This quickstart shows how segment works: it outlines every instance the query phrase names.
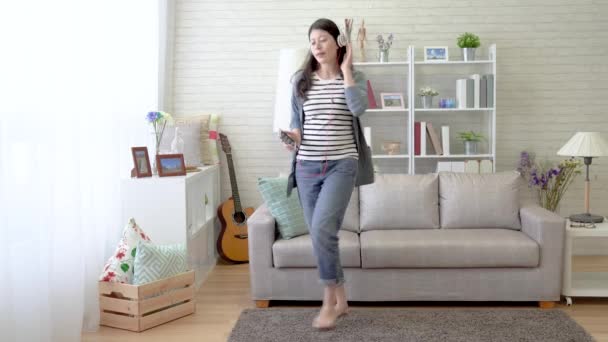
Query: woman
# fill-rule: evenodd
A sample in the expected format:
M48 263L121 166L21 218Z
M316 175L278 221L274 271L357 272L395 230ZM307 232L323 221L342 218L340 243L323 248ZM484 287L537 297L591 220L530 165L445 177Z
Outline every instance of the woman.
M288 196L297 185L300 200L311 237L321 282L324 286L323 304L319 314L313 321L313 327L321 329L333 328L338 317L347 312L348 307L344 285L344 277L339 257L338 234L346 209L355 186L373 183L374 179L371 153L361 131L358 118L367 108L366 80L360 72L353 70L351 45L340 47L337 42L340 32L335 23L327 19L319 19L312 24L309 30L310 51L302 68L293 76L292 114L291 131L286 132L295 142L295 146L284 144L287 149L294 152L292 168L288 183Z

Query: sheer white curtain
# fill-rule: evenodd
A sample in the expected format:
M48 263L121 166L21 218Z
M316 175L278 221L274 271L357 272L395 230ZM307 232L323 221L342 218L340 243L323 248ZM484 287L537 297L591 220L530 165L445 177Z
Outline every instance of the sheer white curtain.
M128 175L131 165L130 147L149 143L148 128L144 120L146 111L159 109L159 1L142 0L90 2L90 1L12 1L0 3L0 36L3 46L0 56L0 330L2 341L79 341L82 329L95 330L98 322L97 280L104 262L118 241L123 225L120 209L120 178Z

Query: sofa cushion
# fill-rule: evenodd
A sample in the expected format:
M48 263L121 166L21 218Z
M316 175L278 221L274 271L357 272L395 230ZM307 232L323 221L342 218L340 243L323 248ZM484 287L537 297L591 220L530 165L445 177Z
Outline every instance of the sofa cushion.
M294 192L291 196L287 197L286 193L287 181L286 177L262 177L258 179L258 189L269 210L276 221L279 232L282 238L289 239L301 235L308 234L308 229L305 220L302 207L300 203L299 196Z
M360 221L361 231L392 229L408 229L439 228L438 189L438 179L437 174L411 175L398 174L377 174L374 183L360 187Z
M150 243L150 239L143 230L139 227L134 218L130 218L122 233L122 237L113 255L108 260L103 268L103 272L99 280L101 281L123 283L132 285L134 273L134 262L136 255L138 242Z
M309 234L287 240L283 239L279 239L275 241L272 247L274 266L278 268L297 267L317 267L316 259L313 253L312 241ZM340 260L343 267L360 267L360 250L359 235L355 233L345 230L340 230L338 234L339 242Z
M483 174L444 172L439 172L439 199L441 224L441 228L498 228L521 229L519 214L519 195L518 191L520 174L514 171Z
M362 232L360 237L361 243L362 268L468 268L491 267L537 267L539 263L539 245L524 233L520 231L504 229L463 229L455 230L433 229L421 229L415 230L372 231Z
M355 188L351 196L350 201L346 210L343 222L342 223L341 229L347 230L355 233L359 233L359 194L358 187Z
M188 264L187 260L188 256L187 248L185 243L166 245L155 245L148 243L143 243L140 241L137 246L137 251L133 266L134 270L133 285L140 285L170 277L188 271Z

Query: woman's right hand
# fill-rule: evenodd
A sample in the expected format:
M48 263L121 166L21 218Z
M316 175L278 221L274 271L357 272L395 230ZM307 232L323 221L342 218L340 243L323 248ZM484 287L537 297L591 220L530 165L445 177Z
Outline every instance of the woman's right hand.
M284 130L283 130L289 137L295 141L296 145L296 146L289 144L283 142L283 145L288 151L293 152L296 148L296 147L300 145L301 141L301 134L299 129L295 128L290 131Z

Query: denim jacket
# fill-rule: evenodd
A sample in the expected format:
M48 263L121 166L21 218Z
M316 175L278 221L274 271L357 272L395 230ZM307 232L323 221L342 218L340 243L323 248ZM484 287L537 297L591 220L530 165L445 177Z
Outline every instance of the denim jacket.
M364 74L355 69L353 76L356 85L345 88L345 94L347 105L353 115L353 129L358 155L358 172L355 186L370 184L374 182L374 175L371 151L365 140L360 124L359 117L364 114L368 107L367 88L367 83ZM291 129L298 128L304 137L303 125L304 119L303 100L296 95L297 91L296 87L301 76L301 72L292 77L294 78L291 101ZM297 151L293 151L291 173L288 178L287 191L287 196L290 196L293 188L297 186L295 174Z

